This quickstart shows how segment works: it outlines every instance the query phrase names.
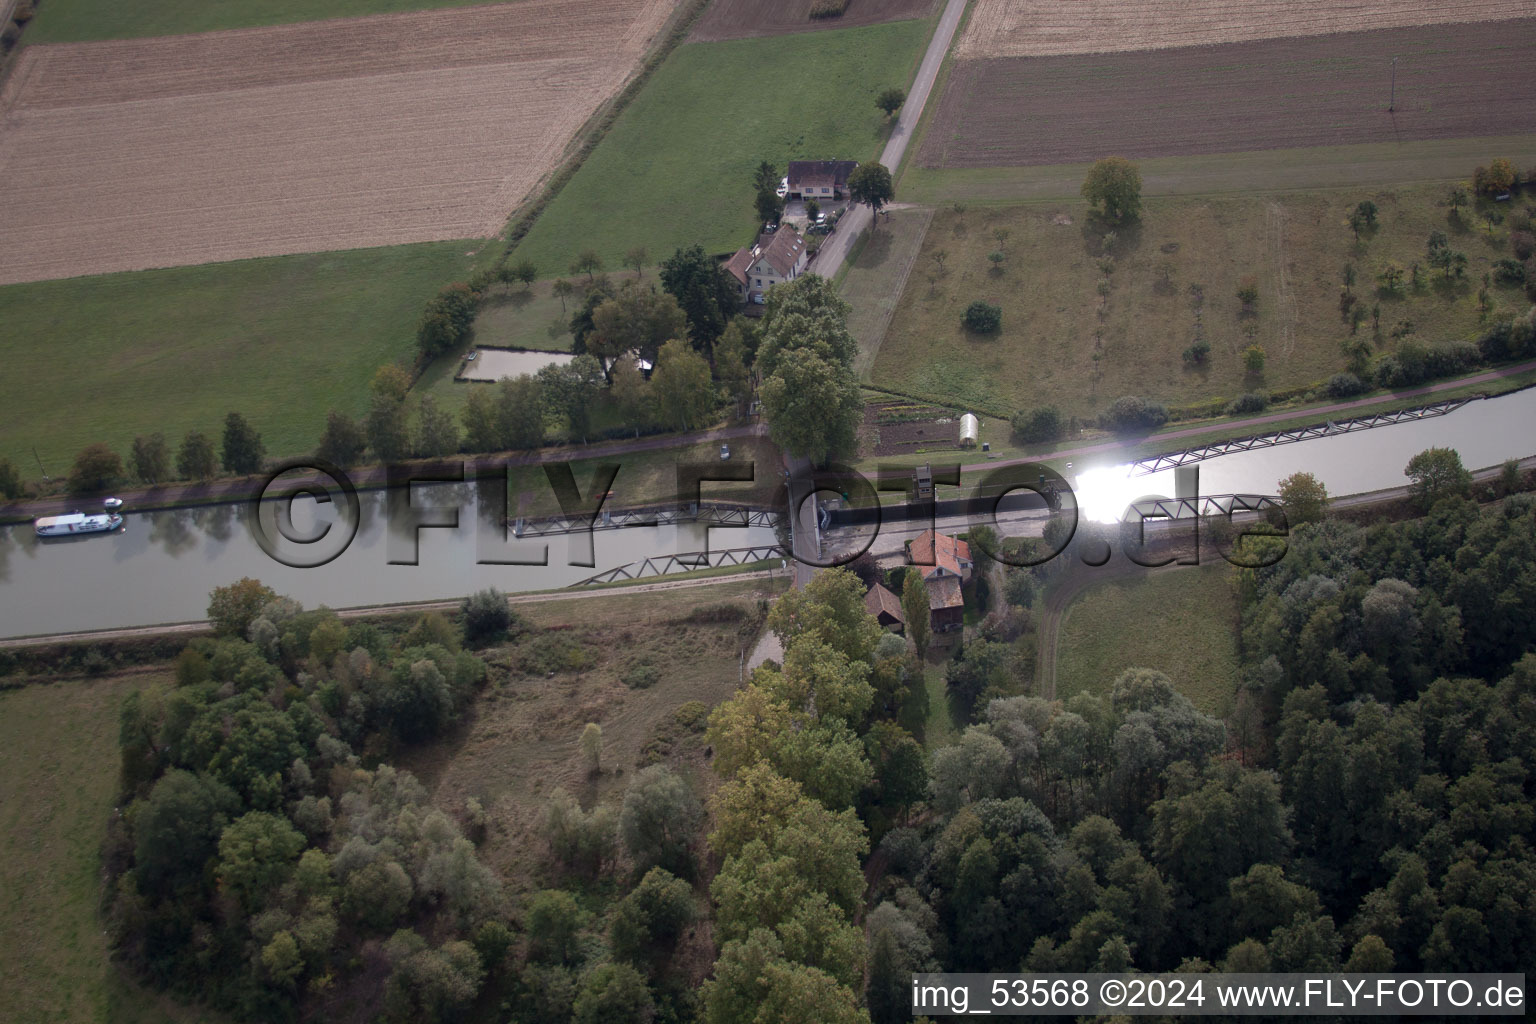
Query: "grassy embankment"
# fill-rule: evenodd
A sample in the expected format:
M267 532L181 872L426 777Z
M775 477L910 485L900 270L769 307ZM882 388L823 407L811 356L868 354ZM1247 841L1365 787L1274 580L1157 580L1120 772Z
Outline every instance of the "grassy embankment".
M712 253L728 252L751 240L754 221L751 176L759 161L769 160L782 170L790 159L869 159L880 151L890 124L873 103L879 90L908 81L931 27L927 20L774 37L682 45L668 58L520 244L514 258L531 258L544 276L565 274L578 252L593 248L611 271L621 267L627 250L643 245L655 261L696 242Z
M1092 587L1068 607L1060 627L1056 672L1056 695L1061 700L1081 691L1107 696L1115 679L1127 668L1149 668L1164 672L1201 712L1221 717L1230 711L1238 679L1238 601L1225 564L1170 570L1131 580L1110 580Z
M1112 270L1104 274L1103 229L1091 226L1082 200L1008 207L942 208L936 214L870 373L874 384L1004 413L1023 407L1053 403L1069 416L1092 417L1120 395L1139 394L1176 406L1230 399L1246 391L1306 388L1344 368L1341 344L1351 335L1338 310L1344 265L1353 264L1357 277L1352 290L1367 312L1380 305L1380 336L1369 314L1358 331L1383 352L1399 344L1391 333L1409 320L1416 340L1430 343L1475 338L1482 328L1477 292L1483 272L1508 253L1507 228L1449 214L1443 185L1391 189L1352 189L1266 196L1149 199L1141 224L1120 230L1110 250ZM1425 260L1425 239L1437 229L1470 258L1465 279L1447 282ZM1003 307L1003 329L995 336L970 335L959 324L964 307L978 298ZM1356 244L1345 222L1349 209L1366 198L1379 207L1379 227ZM1387 293L1377 275L1390 262L1405 268L1420 263L1420 286ZM1493 311L1524 311L1530 304L1518 286L1496 284L1490 289ZM1210 354L1204 366L1190 367L1180 357L1195 337L1197 303ZM1240 353L1254 343L1268 354L1263 373L1246 372ZM1251 275L1259 293L1251 313L1243 311L1237 288ZM931 278L939 251L947 254L942 272ZM999 250L1006 256L999 266L987 258Z
M135 435L163 431L174 452L187 430L202 430L219 443L224 416L238 410L262 433L269 457L283 457L313 450L332 407L359 414L366 409L368 382L380 364L415 357L415 328L424 305L445 283L465 278L478 264L467 252L485 243L460 241L280 257L14 285L0 287L0 356L8 370L0 379L0 457L9 458L27 479L39 476L34 446L49 475L63 477L78 449L101 440L126 456Z

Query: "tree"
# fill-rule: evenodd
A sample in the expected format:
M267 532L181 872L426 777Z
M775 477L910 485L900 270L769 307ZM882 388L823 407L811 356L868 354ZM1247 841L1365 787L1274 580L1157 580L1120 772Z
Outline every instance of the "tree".
M754 170L752 182L755 192L772 191L776 190L780 181L780 175L775 165L764 159Z
M532 260L524 259L506 268L506 279L518 281L526 287L531 286L538 276L536 264Z
M637 437L641 428L649 427L652 421L652 406L651 385L634 361L630 359L619 359L611 371L610 392L622 420L633 428Z
M1013 432L1020 441L1029 444L1045 443L1058 440L1063 436L1065 425L1059 410L1052 405L1028 410L1021 410L1012 417L1010 424Z
M1427 511L1442 498L1452 496L1465 496L1469 493L1472 480L1471 474L1463 466L1456 449L1432 447L1412 457L1405 468L1405 473L1411 480L1411 490L1421 508Z
M590 284L595 278L595 272L602 269L603 261L596 251L592 249L585 249L580 251L570 267L571 273L587 273Z
M219 858L218 877L221 888L235 896L248 912L257 908L270 892L286 881L306 843L305 838L283 816L261 811L253 811L237 819L222 832L219 842Z
M369 448L378 462L385 463L395 462L411 454L409 417L403 402L384 395L375 395L364 423L364 429Z
M610 962L597 966L586 974L574 1004L573 1024L650 1024L656 1013L650 990L643 976L630 964Z
M536 376L549 409L565 419L572 439L578 439L584 442L590 430L592 407L602 389L604 378L601 365L593 355L583 353L567 363L552 363L542 367Z
M1490 194L1498 195L1510 191L1517 177L1517 173L1513 164L1509 159L1501 157L1493 160L1487 169L1485 181L1485 190Z
M981 301L975 301L968 306L962 318L963 325L967 330L977 333L991 334L1000 330L1002 315L1001 307Z
M213 443L204 433L190 430L185 437L178 452L176 464L177 474L181 478L202 481L212 479L218 473L218 460Z
M328 413L326 428L318 445L317 456L342 468L357 464L361 459L366 447L366 438L362 428L352 416L334 409Z
M587 722L580 737L580 746L584 763L590 776L595 776L601 773L602 729L597 723Z
M648 251L644 245L638 245L627 250L625 254L625 264L633 269L637 278L641 276L641 272L649 259Z
M901 598L903 615L906 620L906 635L912 640L920 658L926 655L931 629L931 615L930 600L925 582L919 570L913 567L907 567Z
M778 196L775 191L761 191L756 194L754 202L757 216L765 225L773 225L778 223L782 216L785 205L784 200Z
M906 96L905 92L899 88L892 87L882 91L876 98L876 106L880 109L889 117L905 102Z
M370 394L376 398L382 397L394 402L404 402L412 384L411 375L395 363L380 365L370 383Z
M1246 371L1251 374L1262 374L1265 364L1266 354L1262 346L1253 343L1243 351L1243 363Z
M475 317L478 300L467 284L457 283L446 287L429 302L418 325L417 336L418 349L423 356L429 359L454 349L467 339Z
M13 499L24 493L18 472L9 459L0 458L0 498Z
M734 317L739 304L734 283L719 263L707 254L701 245L696 244L685 249L679 249L661 265L661 278L663 289L674 297L686 318L689 338L695 347L707 357L711 356L714 346Z
M88 492L103 490L124 475L121 458L105 444L97 442L86 446L76 456L69 477L70 488L75 491Z
M1142 181L1137 166L1123 157L1108 157L1098 161L1092 166L1080 192L1090 204L1099 208L1105 220L1113 224L1137 220L1140 214Z
M716 343L714 354L714 378L725 394L735 404L738 415L744 411L752 391L751 376L747 363L749 355L745 342L745 333L734 319Z
M1279 496L1288 521L1292 526L1320 522L1326 517L1328 498L1326 488L1314 475L1304 472L1297 472L1280 481L1278 486Z
M1468 204L1470 198L1467 191L1462 185L1456 185L1451 189L1447 201L1453 215L1460 219L1462 208Z
M587 916L569 893L561 890L546 890L535 893L529 900L524 930L529 938L528 954L530 961L550 963L569 963L575 961L579 953L578 944L579 934L586 924Z
M434 458L456 453L460 447L460 433L451 414L438 406L434 397L425 393L420 400L416 420L416 426L411 445L412 454L419 458Z
M690 845L703 821L703 810L685 781L664 765L653 765L639 771L626 789L619 821L619 831L625 847L640 873L657 866L678 877L691 878L695 869Z
M814 199L808 199L805 203L805 212L808 222L814 225L820 217L821 209L820 204Z
M667 341L685 336L687 317L672 294L641 286L632 279L626 280L616 295L602 301L592 312L593 332L586 338L586 350L599 359L607 372L611 372L613 363L626 353L634 352L647 362L655 364L661 347Z
M716 400L708 362L684 342L673 340L667 342L660 351L651 382L655 403L674 429L688 430L705 425L715 410Z
M812 352L804 349L788 352L780 361L774 372L763 381L760 392L763 409L773 440L793 456L807 458L817 464L853 455L857 448L857 429L863 418L863 405L857 381L848 366L831 363Z
M850 197L854 202L868 205L873 215L878 215L881 208L894 199L894 187L889 169L877 162L859 165L849 176L848 185Z
M525 374L514 378L503 378L497 388L494 404L494 415L496 450L533 448L542 444L545 434L543 389L534 377Z
M129 464L134 476L140 481L147 484L158 484L171 478L171 461L168 446L163 434L157 432L147 437L140 435L135 437L129 459Z
M567 279L562 278L554 281L551 286L552 293L560 299L562 307L562 314L566 313L566 300L573 293L575 289L574 285Z
M463 600L461 610L466 641L474 644L497 641L506 637L514 622L514 615L504 594L492 586L471 594Z
M687 928L697 918L698 910L691 886L660 867L654 867L647 871L637 886L619 904L610 927L610 944L615 956L636 966L652 970L671 955Z
M237 582L211 590L207 614L216 635L232 636L244 639L252 622L259 616L268 603L276 599L277 594L258 580L244 576Z

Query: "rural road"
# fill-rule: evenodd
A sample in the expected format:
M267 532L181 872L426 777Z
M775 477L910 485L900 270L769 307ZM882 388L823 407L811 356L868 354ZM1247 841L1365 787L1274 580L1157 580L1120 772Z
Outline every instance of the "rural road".
M948 51L966 6L966 0L947 0L946 6L879 161L895 175L931 92L939 70ZM812 268L815 273L830 279L836 275L855 243L872 224L872 214L867 206L853 204L839 222L837 229L819 250Z

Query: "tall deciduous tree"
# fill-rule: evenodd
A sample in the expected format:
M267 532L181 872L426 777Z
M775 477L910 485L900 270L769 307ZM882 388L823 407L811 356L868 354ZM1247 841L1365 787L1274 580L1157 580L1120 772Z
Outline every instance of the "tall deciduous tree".
M123 468L121 458L105 444L99 442L88 445L76 455L69 477L69 483L72 490L90 492L104 489L123 476Z
M633 360L621 357L612 368L610 391L618 411L624 422L633 428L637 437L641 429L649 427L653 419L653 409L651 385Z
M625 353L635 352L647 362L655 364L661 346L670 339L684 337L686 330L686 316L673 295L643 286L631 279L626 280L616 295L595 307L592 312L593 332L586 338L586 350L603 362L605 372L611 372L613 363Z
M495 399L495 426L497 449L523 449L536 447L544 441L544 406L543 391L535 377L526 374L513 378L505 378L499 383Z
M259 470L265 453L262 440L258 432L237 412L229 412L224 423L222 450L222 464L225 471L239 475L249 474Z
M1111 223L1121 223L1135 220L1140 216L1142 183L1137 165L1122 157L1114 156L1099 160L1091 168L1081 188L1081 194L1091 204L1099 208L1105 220Z
M657 408L675 430L689 430L705 426L716 408L716 395L707 361L683 341L675 339L666 343L660 350L651 383Z
M460 433L451 414L437 405L436 401L430 394L423 394L418 407L415 432L412 437L412 453L418 458L434 458L458 452L460 445Z
M734 283L718 262L707 254L700 244L684 249L679 249L662 264L661 277L663 288L676 299L687 319L688 335L694 346L708 357L712 355L714 346L737 311L739 303Z
M328 413L326 428L316 450L319 457L341 467L350 467L361 460L366 446L366 438L361 427L352 416L334 409Z
M889 117L905 103L906 93L900 88L891 87L882 91L876 98L876 106L880 109Z
M168 480L171 476L171 459L168 446L163 434L157 432L147 437L142 435L135 436L130 455L129 463L135 477L143 483L156 484Z
M395 399L386 394L375 394L363 425L369 446L378 461L382 463L394 462L411 454L409 414L403 401Z
M1297 472L1280 481L1278 487L1280 499L1289 523L1294 526L1309 522L1320 522L1326 515L1328 499L1326 488L1314 475L1304 472Z
M848 366L831 362L809 350L790 351L778 360L774 372L763 381L760 391L763 408L773 440L793 456L807 458L817 464L851 456L857 451L857 430L863 416L863 405L857 380Z
M926 656L931 630L931 606L926 584L919 570L909 567L906 571L901 598L903 613L906 620L906 630L916 649L919 657Z
M601 365L594 356L584 353L565 364L548 364L537 373L548 407L566 420L572 438L585 442L590 429L592 407L602 390L604 379Z
M640 872L659 867L678 877L691 878L695 868L691 846L703 821L702 808L685 781L664 765L653 765L639 771L627 788L620 814L619 829L625 847Z
M201 432L189 431L182 442L177 457L177 471L179 476L185 479L204 481L211 479L218 473L218 460L212 440Z
M874 162L862 164L851 173L848 180L849 197L856 203L861 203L870 207L872 214L878 215L882 207L894 199L894 185L889 171L882 163Z
M1472 478L1470 472L1465 469L1456 449L1432 447L1412 457L1405 468L1405 474L1411 479L1411 488L1421 508L1427 510L1442 498L1450 496L1464 496L1469 492Z

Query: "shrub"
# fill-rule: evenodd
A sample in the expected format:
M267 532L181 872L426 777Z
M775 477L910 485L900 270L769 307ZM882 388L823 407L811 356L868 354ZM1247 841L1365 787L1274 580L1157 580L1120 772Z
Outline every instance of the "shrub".
M1366 385L1354 373L1342 372L1331 377L1326 386L1329 396L1336 398L1345 398L1359 394L1366 390Z
M1259 344L1253 344L1244 350L1242 357L1245 369L1250 373L1256 374L1262 372L1265 364L1266 356L1265 350Z
M1183 361L1188 365L1201 365L1207 361L1210 351L1210 344L1201 338L1184 350L1182 354Z
M417 339L419 349L422 355L429 358L454 349L469 335L475 317L478 300L476 294L467 284L457 283L446 287L429 302L418 326Z
M1496 260L1493 266L1493 277L1497 282L1511 284L1519 284L1524 282L1526 278L1526 272L1523 264L1516 260L1507 258Z
M1228 404L1225 410L1227 415L1235 415L1262 412L1267 408L1269 400L1267 395L1263 392L1250 392L1242 395Z
M506 596L495 588L486 588L465 598L461 607L466 641L472 644L497 640L508 635L517 618L508 605Z
M1021 410L1014 415L1010 421L1013 433L1020 442L1027 443L1041 443L1055 441L1061 438L1064 428L1064 421L1059 411L1055 407L1047 406L1029 410Z
M621 680L631 689L647 689L659 681L659 672L655 665L646 658L628 667Z
M1527 230L1517 230L1510 233L1510 241L1511 248L1517 258L1522 261L1529 259L1536 254L1536 235Z
M680 705L674 713L674 720L682 727L692 732L702 732L707 725L710 712L709 706L698 700L692 700Z
M809 13L809 18L816 19L839 17L846 11L848 0L814 0Z
M963 315L962 321L965 328L976 333L995 333L1000 330L1002 311L1000 307L979 300L970 304Z
M1118 431L1130 431L1155 429L1167 422L1168 412L1164 405L1139 396L1123 396L1115 401L1104 414L1103 421L1107 428Z

